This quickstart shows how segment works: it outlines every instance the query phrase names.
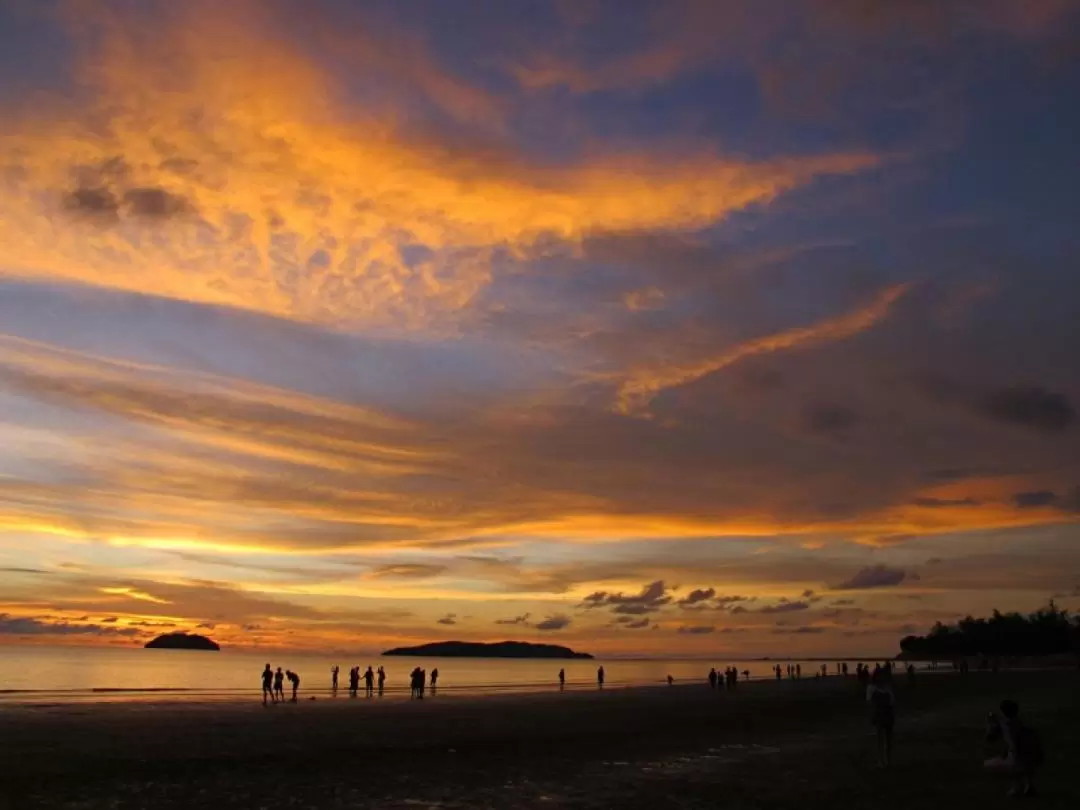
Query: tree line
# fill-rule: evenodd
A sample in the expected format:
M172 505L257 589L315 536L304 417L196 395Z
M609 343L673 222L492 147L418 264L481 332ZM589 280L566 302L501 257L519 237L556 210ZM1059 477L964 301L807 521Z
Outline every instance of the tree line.
M995 610L990 618L974 618L969 616L954 624L936 623L926 636L909 635L901 640L900 646L906 657L922 659L946 659L967 656L1044 656L1080 652L1080 616L1072 617L1067 610L1059 609L1052 600L1048 605L1028 615L1015 612L1005 613Z

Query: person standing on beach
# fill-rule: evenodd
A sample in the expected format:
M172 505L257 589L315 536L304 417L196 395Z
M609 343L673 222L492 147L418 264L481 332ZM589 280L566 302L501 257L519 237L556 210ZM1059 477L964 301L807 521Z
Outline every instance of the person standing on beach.
M565 673L565 669L560 669L558 676L560 691L564 690L566 678Z
M339 676L339 667L336 665L334 665L331 670L332 680L332 692L335 696L338 690Z
M603 689L605 677L604 667L601 665L597 671L597 679L598 687L601 691Z
M372 669L369 665L364 674L365 688L365 693L367 698L373 697L374 691L374 680L375 676Z
M712 668L709 673L708 677L708 681L711 689L715 691L717 687L718 675L716 669Z
M297 703L297 692L299 687L300 681L298 674L290 670L285 673L292 687L292 692L291 703Z
M430 689L433 696L436 692L437 684L439 674L438 668L433 668L430 677Z
M867 693L867 700L870 706L871 722L876 731L878 763L884 769L890 765L893 745L893 732L895 721L895 697L889 680L881 669L875 669Z
M275 703L276 699L273 692L273 672L270 664L267 663L262 673L262 693L264 707L268 705L267 697L270 697L270 703Z
M282 670L279 666L274 675L274 693L280 701L284 702L285 698L283 689L284 675Z
M801 679L801 664L796 664L795 666L796 678L797 679Z
M356 698L358 694L359 682L360 678L359 667L357 666L351 668L349 674L349 692L351 698Z
M377 670L378 680L378 693L379 697L383 696L385 680L386 680L386 674L384 669L381 665Z
M782 679L781 668L779 664L774 665L775 677L778 682Z

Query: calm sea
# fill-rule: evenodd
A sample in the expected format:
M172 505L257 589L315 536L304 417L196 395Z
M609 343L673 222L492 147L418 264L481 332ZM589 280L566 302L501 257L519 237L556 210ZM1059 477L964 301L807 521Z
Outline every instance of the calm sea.
M387 697L408 697L408 673L416 666L440 670L439 693L474 694L542 691L556 688L559 668L566 669L567 689L595 688L596 668L603 664L608 687L660 685L670 673L678 683L704 682L710 667L734 666L756 678L773 677L771 661L619 659L599 660L531 660L340 656L299 653L228 650L209 652L131 648L98 648L7 645L0 647L0 702L95 700L229 700L260 694L260 673L266 662L300 674L302 695L330 695L331 666L339 665L342 693L347 686L350 667L383 666L387 672ZM803 678L814 677L822 662L801 661ZM828 662L829 677L835 675L836 662Z

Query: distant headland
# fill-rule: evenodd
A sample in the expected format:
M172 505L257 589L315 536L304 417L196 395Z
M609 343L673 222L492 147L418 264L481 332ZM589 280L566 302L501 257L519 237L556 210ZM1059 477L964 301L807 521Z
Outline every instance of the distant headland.
M561 659L592 659L593 655L574 651L566 647L548 644L538 644L516 641L509 641L490 643L449 641L424 644L412 647L401 647L382 652L383 656L418 656L441 657L481 658Z
M160 635L143 646L148 649L173 649L219 651L220 647L217 643L207 637L196 634L190 634L182 632L176 632Z

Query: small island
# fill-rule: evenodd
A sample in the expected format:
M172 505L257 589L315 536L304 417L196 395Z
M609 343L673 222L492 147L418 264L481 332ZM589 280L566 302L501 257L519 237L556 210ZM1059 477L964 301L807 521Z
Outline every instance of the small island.
M507 641L491 643L448 641L424 644L412 647L393 648L382 653L383 656L411 656L473 658L563 659L592 659L593 655L574 651L566 647L549 644L540 644L516 641Z
M220 647L216 642L204 636L196 634L190 634L183 632L175 632L161 635L145 644L144 649L179 649L188 650L219 651Z

